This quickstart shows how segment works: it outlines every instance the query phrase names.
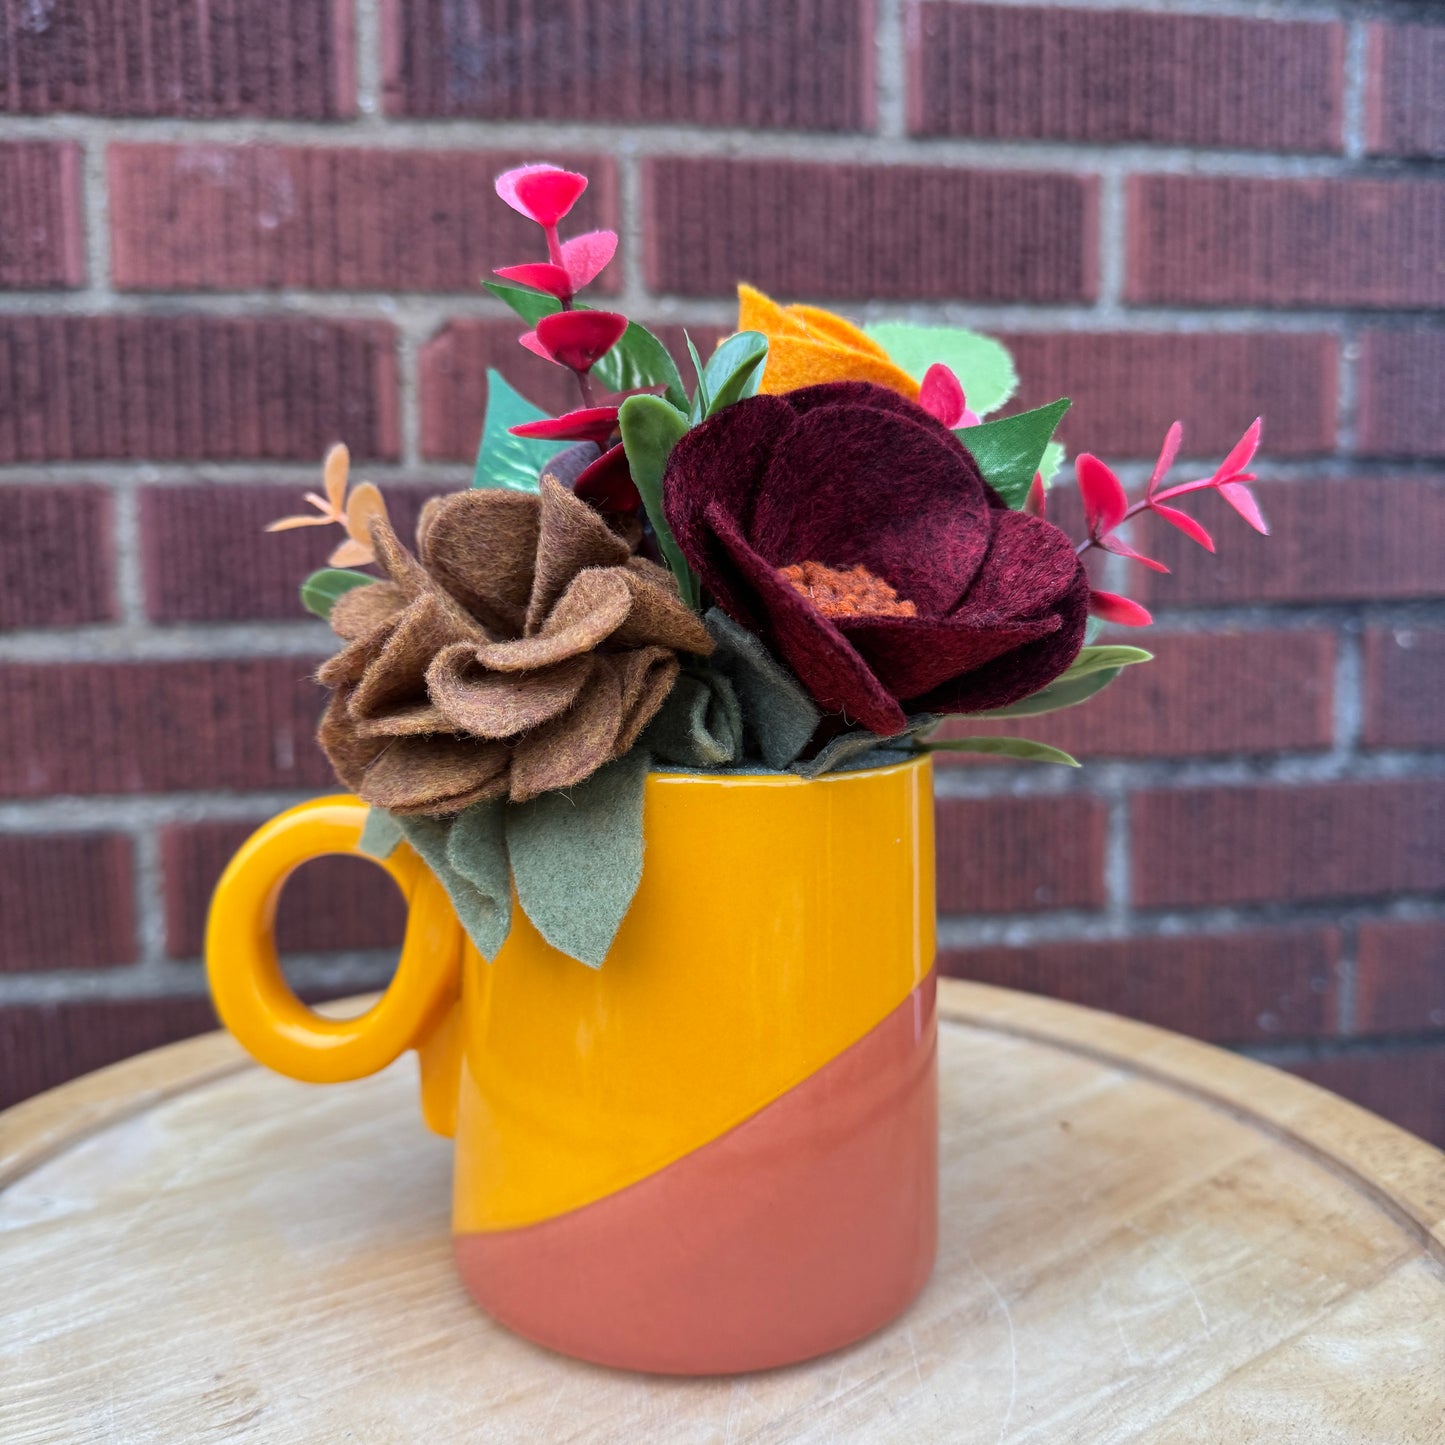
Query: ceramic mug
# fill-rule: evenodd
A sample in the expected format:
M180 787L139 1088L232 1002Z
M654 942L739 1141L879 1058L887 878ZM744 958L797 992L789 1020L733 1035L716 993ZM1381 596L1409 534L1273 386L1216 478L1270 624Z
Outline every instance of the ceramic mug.
M335 796L300 805L265 824L240 848L217 887L206 933L210 982L221 1020L260 1062L294 1078L327 1083L375 1073L409 1047L419 1050L425 1122L455 1140L453 1220L456 1265L476 1302L507 1326L541 1344L595 1362L646 1371L722 1374L811 1358L867 1335L899 1314L921 1289L934 1263L937 1211L937 1099L934 982L933 806L929 760L803 779L789 775L650 774L645 785L643 878L609 955L596 971L550 948L517 907L510 938L490 965L470 946L436 878L405 844L383 863L410 905L405 941L393 981L371 1011L346 1021L320 1017L297 1001L280 974L272 932L277 899L289 872L311 857L356 852L367 809L358 799Z

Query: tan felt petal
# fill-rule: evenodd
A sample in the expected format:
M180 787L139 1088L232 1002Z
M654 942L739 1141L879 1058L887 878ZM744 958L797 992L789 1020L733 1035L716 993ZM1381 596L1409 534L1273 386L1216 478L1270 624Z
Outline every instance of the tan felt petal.
M415 594L427 586L426 574L422 567L397 537L388 517L384 512L373 516L371 523L371 541L376 560L393 580Z
M524 802L543 793L582 782L615 755L615 747L623 722L619 678L610 668L597 669L572 708L521 738L514 747L510 783L510 795L513 802Z
M620 575L631 592L632 602L626 619L612 635L612 643L621 647L659 645L702 655L710 654L716 645L699 617L683 604L673 587L661 585L633 571L612 569L615 575Z
M427 686L432 700L447 721L441 726L489 739L506 739L535 727L571 707L589 678L596 661L587 654L523 675L485 671L477 664L475 647L459 643L440 652L427 672Z
M343 785L358 793L365 780L365 771L377 754L380 744L372 740L360 738L347 713L350 689L340 688L332 695L318 728L317 740Z
M505 745L476 739L444 736L395 740L378 754L368 769L359 793L367 802L404 814L447 815L483 798L504 794L510 753Z
M427 592L409 606L356 687L351 704L351 715L358 720L375 719L400 705L409 705L426 701L425 674L432 659L440 649L454 642L481 640L481 631L455 604L436 592Z
M676 682L680 669L676 655L663 648L644 648L606 659L617 669L622 696L623 723L614 746L614 756L620 756L631 748L641 732L657 713Z
M519 672L550 665L590 651L609 638L626 619L633 604L628 575L620 568L593 568L575 577L546 621L541 634L512 641L479 645L474 653L479 663L489 669L502 672Z
M366 636L395 618L412 597L406 588L393 582L376 582L352 588L336 599L328 619L334 632L344 640L353 641Z
M525 634L529 637L540 631L572 579L584 569L621 567L630 557L630 547L610 529L597 512L553 480L542 479L540 493L540 530L536 551L535 574L525 620Z
M430 703L423 702L392 709L374 718L351 719L358 737L377 739L423 735L438 732L449 733L455 731L454 726L442 712Z
M640 556L632 556L626 561L626 570L670 590L677 596L676 585L669 570L648 558Z
M319 666L316 677L322 684L332 688L353 685L359 681L381 652L402 613L396 619L349 643Z
M419 551L428 571L457 601L495 633L514 636L521 633L531 592L538 540L540 504L535 494L496 489L475 489L429 500L424 508L418 526Z

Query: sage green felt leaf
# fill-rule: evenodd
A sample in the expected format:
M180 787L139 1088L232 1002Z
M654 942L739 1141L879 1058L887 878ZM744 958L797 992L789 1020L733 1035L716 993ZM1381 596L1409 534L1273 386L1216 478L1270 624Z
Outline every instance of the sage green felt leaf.
M737 693L726 676L704 665L695 671L684 672L678 679L659 712L644 734L640 746L660 762L691 769L717 768L739 762L743 751L743 725Z
M591 373L610 392L630 392L664 385L666 398L685 412L688 406L688 399L675 363L666 348L656 336L638 323L630 321L623 336L594 366ZM509 281L489 280L483 283L486 289L506 304L533 328L540 318L560 310L562 304L553 296ZM595 309L579 305L578 309Z
M1087 618L1084 635L1084 642L1086 646L1094 643L1101 632L1103 625L1101 620L1096 616L1091 615Z
M974 457L985 478L999 493L1009 507L1017 509L1022 507L1053 433L1070 404L1069 399L1062 399L1043 407L959 430L954 433Z
M927 751L944 751L1004 757L1021 760L1053 763L1073 767L1080 767L1078 761L1068 753L1048 745L1026 739L1000 736L977 736L969 738L933 742L925 745Z
M373 806L369 810L358 845L361 852L374 858L384 859L390 856L405 835L398 819L385 809Z
M1152 661L1155 655L1141 648L1124 645L1105 645L1101 646L1084 646L1069 667L1057 681L1063 681L1079 677L1107 668L1120 668Z
M865 327L865 333L887 351L892 362L920 382L931 364L947 364L961 382L969 409L983 417L1009 400L1016 390L1017 378L1012 358L1006 348L993 338L962 328L882 321Z
M405 837L443 886L465 931L485 960L494 960L509 934L511 923L511 886L502 819L507 806L498 799L473 805L455 818L404 816L395 819Z
M932 714L919 714L906 720L906 727L897 734L885 738L867 731L857 731L843 734L827 743L814 758L793 764L791 771L809 779L817 778L876 749L898 749L936 727L942 719Z
M328 568L317 571L306 578L300 589L301 602L306 609L324 620L329 619L332 608L339 597L355 587L372 583L378 579L367 574L347 569Z
M487 400L483 430L472 482L472 488L499 488L538 492L540 471L556 454L572 444L566 441L525 438L511 435L509 427L546 418L548 414L523 397L494 368L487 368Z
M506 806L506 839L518 898L529 919L554 947L592 968L600 967L633 900L643 869L643 803L650 758L636 747L573 788L544 794L528 803Z
M782 770L794 762L816 729L821 716L815 704L793 675L777 661L758 638L714 606L703 619L717 646L709 661L713 669L729 677L741 705L745 741L758 752L769 767Z
M1076 705L1088 699L1115 679L1121 669L1116 667L1103 669L1071 679L1061 677L1044 689L1010 705L977 713L961 714L968 717L995 718L1034 716Z
M664 398L648 395L627 397L619 411L619 427L631 475L641 497L660 549L678 584L683 601L696 611L700 594L698 581L678 546L665 517L662 501L662 479L667 459L674 445L688 429L687 417Z
M767 337L757 332L740 332L726 339L715 351L704 369L707 397L704 415L711 416L725 407L755 394L761 381L768 350Z

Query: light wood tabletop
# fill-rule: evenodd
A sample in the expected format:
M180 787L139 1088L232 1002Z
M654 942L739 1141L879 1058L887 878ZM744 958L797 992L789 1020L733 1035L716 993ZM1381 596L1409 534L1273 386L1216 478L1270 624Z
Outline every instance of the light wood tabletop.
M475 1310L452 1273L448 1238L449 1144L422 1129L409 1061L361 1083L322 1088L293 1083L255 1068L220 1034L181 1043L78 1080L0 1116L0 1440L9 1442L172 1441L382 1442L1121 1441L1358 1445L1445 1441L1445 1155L1382 1120L1295 1078L1172 1034L1083 1009L977 985L941 985L942 1223L937 1272L912 1311L876 1337L811 1364L733 1379L687 1380L633 1376L569 1362L513 1337Z

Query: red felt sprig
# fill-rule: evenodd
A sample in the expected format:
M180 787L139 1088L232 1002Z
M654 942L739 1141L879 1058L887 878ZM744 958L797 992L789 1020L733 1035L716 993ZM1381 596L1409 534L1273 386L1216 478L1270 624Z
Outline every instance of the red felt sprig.
M1163 573L1170 570L1161 562L1137 551L1116 534L1119 527L1143 512L1151 512L1212 553L1215 549L1213 537L1197 520L1167 502L1192 492L1213 489L1256 530L1267 535L1269 529L1247 484L1256 478L1247 470L1261 439L1262 420L1257 418L1211 475L1161 489L1161 485L1179 450L1183 429L1177 420L1168 430L1143 498L1131 505L1117 475L1097 457L1084 452L1075 461L1076 476L1084 505L1088 535L1075 550L1080 554L1095 546ZM1096 590L1090 596L1090 611L1105 620L1129 626L1146 625L1152 620L1146 609L1128 599ZM1037 515L1042 515L1042 493L1037 477L1025 509L1033 511L1037 492Z

